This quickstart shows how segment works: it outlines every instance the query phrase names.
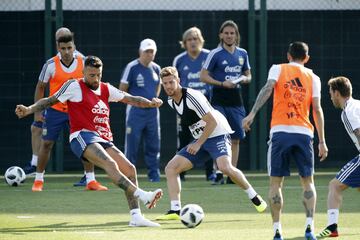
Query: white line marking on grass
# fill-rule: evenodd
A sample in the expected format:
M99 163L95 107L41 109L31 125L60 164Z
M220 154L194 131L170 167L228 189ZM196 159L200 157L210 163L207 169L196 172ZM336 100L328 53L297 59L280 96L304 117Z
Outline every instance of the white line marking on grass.
M34 218L34 216L17 216L18 219L30 219Z

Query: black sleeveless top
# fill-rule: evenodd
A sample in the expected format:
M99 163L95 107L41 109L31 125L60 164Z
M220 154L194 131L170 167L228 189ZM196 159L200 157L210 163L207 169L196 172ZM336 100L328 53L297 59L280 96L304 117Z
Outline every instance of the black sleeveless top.
M201 120L197 114L194 110L188 108L187 103L187 88L182 88L182 97L179 104L176 104L176 103L173 99L172 101L172 105L174 109L180 117L181 119L181 126L186 128L192 125ZM182 103L180 102L183 102L183 111L181 115L177 110L175 106L175 104L178 106Z

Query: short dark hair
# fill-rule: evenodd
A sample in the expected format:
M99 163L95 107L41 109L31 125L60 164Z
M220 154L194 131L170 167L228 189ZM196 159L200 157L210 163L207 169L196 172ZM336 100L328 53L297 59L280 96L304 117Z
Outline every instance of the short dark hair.
M74 35L73 33L69 33L64 35L63 35L59 37L56 41L59 45L59 43L63 43L74 42Z
M289 53L291 57L295 60L300 60L300 61L304 60L307 56L309 51L309 48L307 44L303 42L297 41L298 42L294 42L289 45L288 53Z
M85 60L85 67L90 67L99 68L103 66L103 64L100 58L99 58L95 56L87 56Z
M351 83L349 79L343 76L339 76L337 77L332 78L328 81L328 85L331 89L333 91L337 90L343 98L344 97L351 97L352 93L352 87Z

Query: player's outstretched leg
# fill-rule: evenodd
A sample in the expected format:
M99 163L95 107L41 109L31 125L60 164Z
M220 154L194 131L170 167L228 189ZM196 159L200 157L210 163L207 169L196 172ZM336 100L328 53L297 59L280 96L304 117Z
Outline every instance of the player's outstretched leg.
M244 174L238 169L233 166L232 165L230 161L230 156L226 155L223 155L216 159L219 170L230 177L235 184L236 184L246 192L249 198L257 211L261 213L265 211L267 207L267 204L263 199L254 189L249 183L246 178Z
M181 183L179 175L181 172L189 170L194 166L190 161L190 160L183 156L175 155L172 160L170 160L165 168L165 172L167 181L168 190L170 201L170 210L165 214L157 217L156 220L180 220L181 200L180 202ZM180 152L181 153L182 149Z

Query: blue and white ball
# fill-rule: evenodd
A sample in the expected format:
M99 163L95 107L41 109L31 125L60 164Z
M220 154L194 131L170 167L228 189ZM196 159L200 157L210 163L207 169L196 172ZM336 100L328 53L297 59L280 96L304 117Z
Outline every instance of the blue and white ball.
M11 166L13 167L8 168L4 175L6 183L11 186L15 186L16 187L20 185L25 182L26 176L26 175L22 168L15 166Z
M202 221L204 217L204 212L201 206L200 206L196 204L187 204L181 209L180 214L181 221L186 227L190 228L194 228L198 226Z

